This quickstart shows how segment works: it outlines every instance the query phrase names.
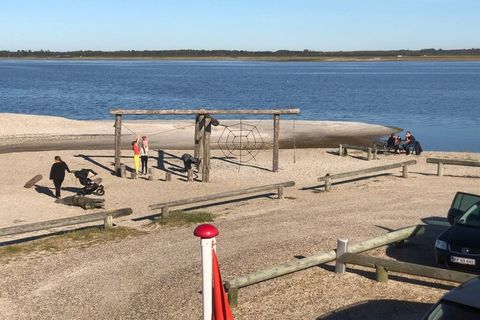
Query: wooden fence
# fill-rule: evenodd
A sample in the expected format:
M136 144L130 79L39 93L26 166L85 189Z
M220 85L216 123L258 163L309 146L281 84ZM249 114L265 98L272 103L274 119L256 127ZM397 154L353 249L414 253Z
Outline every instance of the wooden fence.
M460 283L462 283L475 277L477 275L457 271L437 268L411 263L404 262L388 259L357 254L355 253L347 252L340 255L337 259L337 264L353 264L376 269L376 280L380 282L384 282L388 281L388 271L407 274L429 278ZM345 270L342 272L335 272L339 273L343 273Z
M426 161L428 163L434 163L438 164L437 175L439 176L443 176L444 166L445 165L469 166L476 167L480 167L480 161L460 160L452 159L432 158L427 158Z
M336 250L321 253L298 260L291 261L278 265L266 270L257 271L225 282L225 287L227 290L229 302L233 306L237 306L238 293L238 289L244 287L281 276L316 266L320 264L332 261L336 259ZM380 247L391 243L400 242L425 232L425 228L422 224L397 230L378 237L367 240L353 245L349 247L349 252L358 253Z
M408 175L408 166L416 164L418 162L415 160L409 160L407 161L380 166L364 169L353 171L342 173L331 175L327 173L324 177L319 177L318 180L320 182L325 181L325 190L327 191L331 189L331 180L338 179L355 176L376 172L388 170L396 168L402 167L402 176L407 179Z
M39 222L35 223L16 226L3 228L0 229L0 236L15 235L30 232L45 230L54 228L87 223L103 220L105 228L113 228L113 218L115 218L132 214L132 208L124 208L115 210L95 213L59 219Z
M279 183L268 185L253 187L221 193L203 196L171 201L151 205L148 207L152 210L156 210L161 209L161 213L162 217L168 217L170 208L195 203L221 199L226 198L237 196L250 194L263 192L267 191L276 190L278 195L278 199L284 199L284 188L291 187L295 185L295 181L286 181L288 182Z

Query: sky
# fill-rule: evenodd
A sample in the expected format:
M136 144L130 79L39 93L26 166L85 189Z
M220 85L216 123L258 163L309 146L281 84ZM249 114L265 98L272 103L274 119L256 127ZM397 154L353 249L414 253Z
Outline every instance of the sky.
M221 1L193 0L88 0L77 1L27 0L20 1L2 0L0 4L0 50L49 50L53 51L98 50L108 51L121 50L215 49L260 51L295 50L339 51L411 49L434 48L439 49L480 48L480 0L276 0L225 0Z

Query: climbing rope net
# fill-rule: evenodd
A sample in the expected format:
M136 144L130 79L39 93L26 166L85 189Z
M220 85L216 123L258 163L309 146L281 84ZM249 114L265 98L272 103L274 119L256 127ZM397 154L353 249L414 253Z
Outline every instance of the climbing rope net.
M241 122L230 125L224 125L224 128L217 142L219 148L226 158L236 158L239 163L246 163L252 161L256 161L256 157L260 151L260 150L268 148L268 144L265 142L256 125L247 124L240 121Z

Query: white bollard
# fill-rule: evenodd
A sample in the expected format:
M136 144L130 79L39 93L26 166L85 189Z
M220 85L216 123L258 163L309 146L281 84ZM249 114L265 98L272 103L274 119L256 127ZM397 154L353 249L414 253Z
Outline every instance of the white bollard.
M202 271L202 320L211 320L213 311L212 309L213 303L212 287L213 283L213 273L212 266L213 258L212 253L215 248L215 238L218 234L218 229L214 226L210 224L201 224L194 231L194 235L201 238L201 249Z

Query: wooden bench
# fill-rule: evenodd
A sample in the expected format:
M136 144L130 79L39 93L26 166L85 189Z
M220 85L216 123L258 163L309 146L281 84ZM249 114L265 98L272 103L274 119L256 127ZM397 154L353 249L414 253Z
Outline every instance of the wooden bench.
M367 146L362 146L347 144L340 144L339 147L339 155L342 156L346 156L348 155L348 151L349 149L354 150L358 150L367 152L367 155L366 160L369 161L375 159L377 159L377 155L379 151L385 152L388 150L382 146L384 145L380 145L376 143L374 143L371 147Z
M469 166L474 167L480 167L480 161L462 160L451 159L433 158L427 158L426 161L428 163L434 163L438 164L437 175L439 176L443 176L444 166L445 165Z
M104 228L113 228L113 218L115 218L132 214L132 208L124 208L120 209L89 214L52 220L22 225L3 228L0 229L0 236L4 236L20 234L30 232L45 230L54 228L87 223L104 220Z
M318 180L320 182L325 181L325 190L328 191L331 189L331 180L338 179L355 176L376 172L388 170L396 168L402 167L402 176L406 179L408 176L408 166L416 164L418 162L415 160L410 160L406 161L380 166L364 169L331 175L328 173L323 177L319 177Z
M284 187L291 187L295 185L295 181L289 181L287 182L279 183L268 185L253 187L221 193L203 196L171 201L150 205L148 209L155 210L161 209L161 217L168 217L170 208L195 203L222 199L236 196L263 192L267 191L276 190L278 195L278 199L284 199Z

